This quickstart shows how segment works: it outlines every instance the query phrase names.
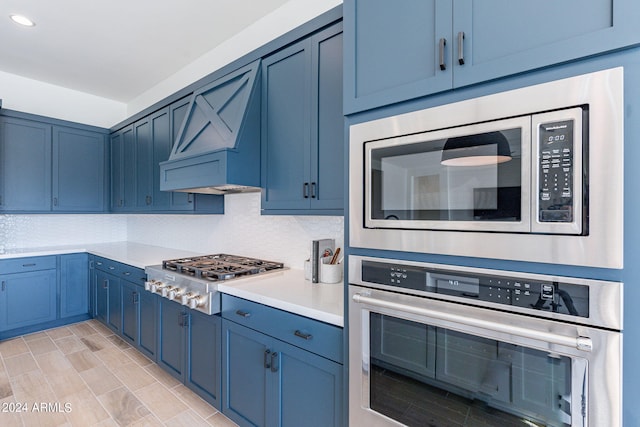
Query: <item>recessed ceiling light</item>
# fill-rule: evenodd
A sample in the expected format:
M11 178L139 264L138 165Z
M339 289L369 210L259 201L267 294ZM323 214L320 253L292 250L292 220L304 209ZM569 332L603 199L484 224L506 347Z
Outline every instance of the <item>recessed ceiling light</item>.
M14 14L13 14L9 17L16 23L24 26L31 27L35 26L35 23L28 18L22 15Z

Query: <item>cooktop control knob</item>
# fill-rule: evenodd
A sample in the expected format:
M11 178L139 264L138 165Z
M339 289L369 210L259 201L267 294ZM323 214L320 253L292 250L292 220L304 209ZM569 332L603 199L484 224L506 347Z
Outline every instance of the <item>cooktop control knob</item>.
M190 298L193 297L194 294L190 293L192 292L188 292L186 293L181 295L180 299L180 303L185 306L188 305L189 301Z
M174 287L169 291L168 296L168 298L172 300L180 299L181 296L184 292L184 290L178 287Z
M204 305L204 301L205 302L203 297L199 295L195 295L195 296L189 299L189 308L194 309L195 309Z
M169 292L174 288L171 286L165 286L161 287L161 293L162 297L168 298L167 297L169 296Z
M161 282L156 280L152 280L151 283L151 291L155 293L160 291L162 287L166 286Z

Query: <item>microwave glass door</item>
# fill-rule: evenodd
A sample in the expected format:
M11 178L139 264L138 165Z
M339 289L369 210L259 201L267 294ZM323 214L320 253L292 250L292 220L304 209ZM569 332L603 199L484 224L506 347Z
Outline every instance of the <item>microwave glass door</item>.
M408 426L547 426L562 427L584 425L580 405L575 404L585 400L586 360L503 342L370 311L369 316L370 337L369 405L371 410Z
M529 199L530 187L530 116L388 139L365 143L365 191L366 197L365 216L367 228L393 228L495 230L528 231L530 211Z

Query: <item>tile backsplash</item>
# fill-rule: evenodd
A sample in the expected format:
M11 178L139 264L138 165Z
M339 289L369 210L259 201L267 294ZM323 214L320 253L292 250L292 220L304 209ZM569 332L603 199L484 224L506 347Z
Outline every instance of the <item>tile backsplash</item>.
M246 193L225 196L225 214L196 216L180 215L129 215L127 227L129 241L206 253L215 253L224 252L284 262L288 267L302 269L304 261L310 256L311 240L321 238L335 238L337 246L343 247L344 217L306 216L260 216L260 193Z
M0 251L18 248L29 248L72 244L99 243L127 240L127 220L124 216L112 215L65 215L52 214L48 215L0 215Z
M288 267L301 269L305 260L310 256L310 240L322 238L335 238L337 246L343 247L344 217L306 216L260 216L260 193L248 193L225 196L225 215L83 215L0 215L0 250L60 245L128 241L205 253L224 252L284 262Z

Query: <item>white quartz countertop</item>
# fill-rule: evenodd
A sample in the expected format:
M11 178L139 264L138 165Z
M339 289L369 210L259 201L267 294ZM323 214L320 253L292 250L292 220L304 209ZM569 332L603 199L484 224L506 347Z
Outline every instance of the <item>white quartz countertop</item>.
M304 274L302 270L288 269L281 271L239 279L219 284L218 288L220 292L232 295L283 310L342 327L344 326L343 313L343 283L334 284L312 283L304 279ZM7 249L0 254L0 259L53 255L86 252L143 269L148 266L161 264L163 260L195 256L204 254L177 249L129 242L115 242L111 243L70 245L32 248Z
M291 269L224 282L217 286L220 292L266 305L342 327L344 326L343 316L344 296L342 283L334 284L314 283L304 279L304 271Z

